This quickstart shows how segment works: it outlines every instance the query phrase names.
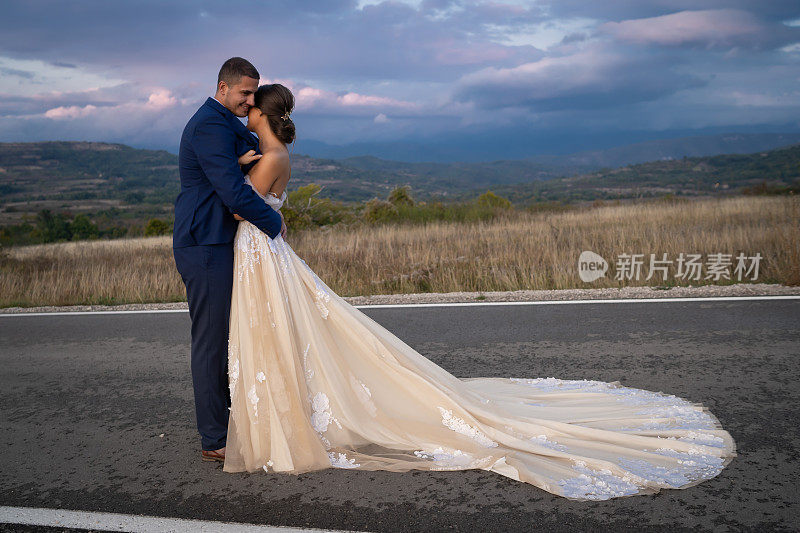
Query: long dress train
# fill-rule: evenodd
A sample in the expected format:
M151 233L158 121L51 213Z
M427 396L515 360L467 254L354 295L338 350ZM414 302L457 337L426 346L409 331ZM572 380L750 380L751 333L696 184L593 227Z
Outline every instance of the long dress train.
M231 403L224 472L257 471L299 473L334 467L387 471L484 469L571 499L594 500L656 492L664 488L685 488L716 476L735 455L735 441L706 408L677 397L599 381L546 378L457 378L426 358L330 290L280 236L271 239L248 222L241 221L236 235L228 365ZM285 191L281 199L262 196L266 203L279 210L287 198Z

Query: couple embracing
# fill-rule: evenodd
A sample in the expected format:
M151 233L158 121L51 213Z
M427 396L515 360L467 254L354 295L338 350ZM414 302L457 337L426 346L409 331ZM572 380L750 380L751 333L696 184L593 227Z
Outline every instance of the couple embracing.
M656 492L664 488L684 488L716 476L735 454L734 440L706 408L677 397L599 381L517 377L456 377L422 355L332 291L288 245L281 208L286 200L291 168L287 145L294 141L293 94L280 84L258 86L259 73L247 60L232 57L220 70L215 98L208 98L188 123L181 139L179 159L181 191L176 201L173 246L176 265L185 284L191 320L191 369L202 460L223 462L224 472L259 471L293 474L328 468L395 471L482 469L531 484L558 495L577 500L597 500ZM247 116L247 127L238 119Z
M281 84L258 86L260 74L249 61L235 56L225 62L219 71L216 94L208 99L187 123L180 142L179 159L181 190L175 202L175 222L173 234L173 251L177 268L186 287L192 326L191 363L198 431L201 436L202 459L224 461L230 401L227 369L230 313L234 266L234 241L240 221L244 219L271 238L287 236L282 213L264 200L268 192L278 202L285 201L290 168L286 144L293 142L294 126L289 116L293 106L293 94ZM248 127L243 125L238 117L248 117ZM253 173L244 180L243 171ZM250 131L259 133L258 140Z

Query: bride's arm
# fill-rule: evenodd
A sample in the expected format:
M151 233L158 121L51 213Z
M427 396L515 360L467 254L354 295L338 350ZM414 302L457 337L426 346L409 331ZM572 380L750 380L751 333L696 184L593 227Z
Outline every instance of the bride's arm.
M288 171L289 167L289 161L288 156L271 151L263 155L251 169L249 175L254 187L260 194L265 195L269 193L272 186L282 174ZM278 198L282 195L283 191L273 191Z
M238 162L244 173L248 167L252 167L251 163L255 162L262 157L262 154L258 153L254 150L251 149L244 154L238 158ZM236 220L241 221L246 220L238 214L234 213L233 215Z
M262 154L258 153L254 150L251 149L244 154L238 158L238 162L244 173L247 173L249 165L262 157Z

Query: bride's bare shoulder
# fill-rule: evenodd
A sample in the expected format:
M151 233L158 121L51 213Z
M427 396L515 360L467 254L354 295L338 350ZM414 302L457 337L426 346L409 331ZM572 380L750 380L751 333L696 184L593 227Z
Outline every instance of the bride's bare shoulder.
M266 150L263 154L261 160L265 159L271 162L271 164L278 165L283 165L287 167L289 166L290 160L288 151L284 148L272 148Z
M290 169L288 153L284 150L276 149L268 149L263 154L254 167L250 170L251 178L255 178L261 176L266 176L275 179Z

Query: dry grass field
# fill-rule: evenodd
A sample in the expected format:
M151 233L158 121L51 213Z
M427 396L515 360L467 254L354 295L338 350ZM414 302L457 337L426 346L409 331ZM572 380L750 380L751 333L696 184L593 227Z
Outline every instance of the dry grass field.
M302 232L289 232L287 241L301 258L338 294L343 296L419 292L489 291L607 287L724 284L750 281L800 286L800 199L792 196L741 196L729 198L591 205L555 212L512 211L490 222L468 223L439 222L422 225L352 226ZM11 248L0 252L0 307L50 305L138 303L181 301L185 298L184 288L174 266L170 236L109 241L92 241ZM732 261L740 251L750 256L761 253L758 279L683 280L676 278L673 265L665 282L659 275L645 281L650 253L675 261L680 253L702 254L702 262L708 261L708 254L731 254ZM583 250L591 250L608 260L610 270L605 277L591 283L582 282L577 273L578 257ZM615 263L620 254L644 254L645 264L640 279L615 280Z

